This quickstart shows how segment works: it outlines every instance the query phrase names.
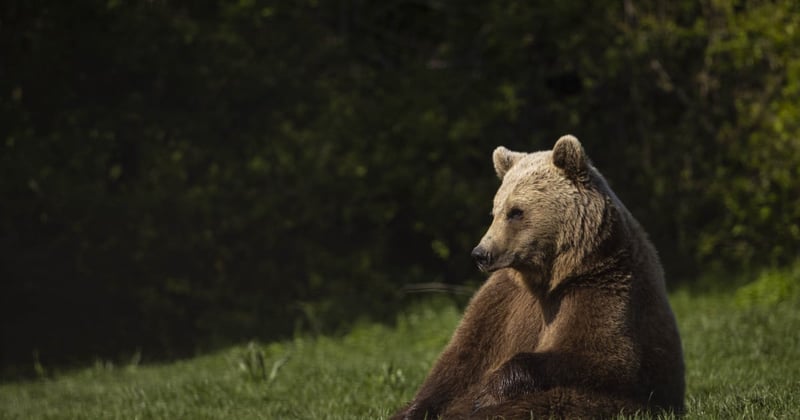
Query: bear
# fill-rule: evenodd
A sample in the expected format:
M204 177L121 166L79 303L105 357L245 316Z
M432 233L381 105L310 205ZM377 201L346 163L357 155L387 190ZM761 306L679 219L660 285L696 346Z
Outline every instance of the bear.
M552 150L529 153L511 151L501 146L492 152L494 167L501 184L494 199L491 226L471 253L481 271L492 273L470 301L455 332L411 402L400 409L392 419L455 419L608 418L623 414L683 413L685 386L683 352L676 320L668 301L663 271L657 252L644 231L591 162L577 138L567 134L556 141Z

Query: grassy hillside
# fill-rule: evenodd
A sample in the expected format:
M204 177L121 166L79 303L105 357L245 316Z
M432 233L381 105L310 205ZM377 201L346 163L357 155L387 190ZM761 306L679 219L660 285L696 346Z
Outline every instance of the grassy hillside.
M285 342L236 346L214 354L172 364L152 366L114 366L99 362L91 368L38 381L0 384L0 418L38 419L43 418L192 418L270 419L287 418L373 419L386 417L415 391L460 317L455 305L439 300L410 308L393 327L370 324L361 325L342 338L304 337ZM800 298L798 292L798 269L791 273L765 273L755 282L730 292L679 290L670 296L681 326L687 363L688 418L793 418L800 410Z

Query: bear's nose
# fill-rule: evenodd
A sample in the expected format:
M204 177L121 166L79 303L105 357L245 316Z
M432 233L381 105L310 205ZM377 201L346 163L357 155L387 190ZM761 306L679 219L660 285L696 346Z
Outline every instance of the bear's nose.
M472 250L471 255L474 260L478 266L481 270L485 270L490 263L490 255L482 245L478 245Z

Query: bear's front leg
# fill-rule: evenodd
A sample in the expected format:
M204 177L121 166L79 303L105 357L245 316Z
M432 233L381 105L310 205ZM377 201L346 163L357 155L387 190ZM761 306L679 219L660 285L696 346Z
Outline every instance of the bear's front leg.
M446 414L455 408L457 412L470 412L475 391L483 381L490 367L503 360L491 359L492 349L503 339L501 335L506 329L507 311L512 302L520 294L519 286L508 271L501 271L492 275L471 301L452 339L432 368L413 400L396 414L392 419L432 419L441 416L448 418L460 418ZM532 325L530 334L535 334L539 329ZM454 408L455 401L459 405Z

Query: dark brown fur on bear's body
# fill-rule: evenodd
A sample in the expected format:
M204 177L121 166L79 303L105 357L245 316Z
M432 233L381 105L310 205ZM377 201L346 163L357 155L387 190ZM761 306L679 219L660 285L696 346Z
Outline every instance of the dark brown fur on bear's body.
M603 179L584 156L579 142L570 136L567 140L578 156L565 164L548 155L558 173L576 182L576 188L594 191L602 202L595 214L598 223L587 248L572 256L567 269L559 265L557 255L543 258L550 263L534 268L515 261L496 269L471 301L451 341L439 358L413 400L392 418L399 419L443 418L448 419L475 418L603 418L625 413L667 411L681 413L684 408L684 367L678 330L666 297L662 271L656 252L637 223L608 188ZM500 156L495 152L495 162L500 178L521 157L509 152ZM499 232L493 225L481 244ZM495 201L495 211L503 210L504 197ZM560 254L569 247L561 243L553 253ZM575 177L583 164L585 172Z

